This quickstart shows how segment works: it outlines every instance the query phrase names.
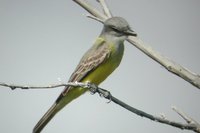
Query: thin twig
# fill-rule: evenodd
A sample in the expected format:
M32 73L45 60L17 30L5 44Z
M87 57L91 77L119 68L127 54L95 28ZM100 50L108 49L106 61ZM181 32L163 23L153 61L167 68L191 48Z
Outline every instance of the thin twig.
M108 18L111 18L112 16L112 14L108 7L108 6L105 1L106 0L98 0L96 1L100 3L104 13Z
M176 108L177 107L173 106L172 109L178 114L188 123L192 123L193 121L191 118L181 111Z
M96 9L92 7L89 3L84 0L72 0L81 6L86 8L83 8L89 12L89 13L98 18L102 20L106 20L108 17L103 14Z
M21 85L11 84L0 82L0 86L8 87L13 90L18 89L16 88L23 89L48 89L61 87L65 86L64 87L68 86L81 87L85 87L83 88L87 87L87 84L86 83L76 82L71 82L64 84L65 83L60 84L56 84L45 86L35 86Z
M196 88L200 89L200 75L196 74L185 68L173 61L168 58L167 58L163 56L158 52L157 52L154 50L152 48L137 37L133 37L131 36L126 40L128 41L133 45L143 52L145 54L163 66L170 72L178 76L188 82L195 86ZM86 10L91 14L94 16L103 20L107 19L108 17L102 13L98 11L84 0L74 0L74 1Z
M88 88L92 94L98 93L101 97L102 96L107 99L114 102L115 103L128 110L142 117L144 117L154 121L162 123L176 127L182 129L192 130L198 133L200 133L200 125L195 121L192 123L189 123L185 124L168 120L166 118L154 116L143 111L137 109L125 103L113 96L112 96L110 92L104 89L100 88L97 86L93 84L88 83L76 82L71 82L64 84L57 84L45 86L33 86L21 85L9 84L0 82L0 86L8 87L12 89L13 90L18 88L23 89L47 89L60 87L64 86L68 86L79 87ZM75 87L74 89L76 89ZM182 112L181 114L183 114ZM194 123L195 122L195 125Z
M193 124L198 127L199 127L199 131L200 129L200 124L196 121L187 115L185 113L174 106L172 108L175 112L181 116L181 118L183 118L187 123L192 125Z
M85 15L89 18L93 19L102 23L104 23L104 21L103 20L96 17L90 14Z
M92 91L94 94L95 92L94 90L96 89L96 91L97 92L102 96L103 96L107 99L114 102L115 103L128 110L142 117L144 117L156 122L159 122L165 124L170 125L174 127L181 128L179 129L184 129L191 130L195 132L200 133L200 127L199 123L198 123L195 121L191 122L193 123L188 123L184 124L182 123L169 120L165 117L164 118L162 117L158 117L147 113L143 111L137 109L123 102L115 97L111 95L111 93L104 89L96 87L94 87L94 89Z
M154 115L152 115L137 109L130 106L116 98L112 96L111 99L111 100L117 104L118 104L123 107L132 112L142 117L143 117L147 118L156 122L158 122L169 125L182 129L192 130L196 132L197 132L197 127L193 125L180 123L179 122L171 121L165 118L164 120L162 117L152 116Z
M137 37L133 37L131 36L126 40L129 42L144 53L151 58L160 64L170 72L180 77L191 84L199 89L200 89L200 76L197 74L192 72L179 64L178 64L170 59L164 56L158 52L156 51L147 44L142 41L142 40Z

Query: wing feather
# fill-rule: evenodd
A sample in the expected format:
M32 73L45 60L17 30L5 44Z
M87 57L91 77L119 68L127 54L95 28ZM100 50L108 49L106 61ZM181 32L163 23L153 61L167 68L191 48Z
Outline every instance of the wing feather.
M104 44L107 42L103 41L98 42L100 43L94 45L91 49L88 50L79 63L75 70L72 74L68 82L75 82L75 81L79 82L91 72L94 70L109 57L110 53L110 48L109 50L108 45ZM62 93L63 96L65 96L71 87L65 87L64 91Z

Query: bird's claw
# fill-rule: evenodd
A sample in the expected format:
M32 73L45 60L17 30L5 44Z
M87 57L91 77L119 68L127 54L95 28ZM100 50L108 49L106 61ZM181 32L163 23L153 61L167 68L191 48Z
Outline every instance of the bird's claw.
M110 92L104 89L100 88L96 85L90 82L86 82L86 87L84 88L88 88L90 91L90 92L92 95L96 93L97 91L99 93L100 97L104 97L105 98L110 100L106 103L110 103L112 101L111 94Z
M111 97L111 93L109 91L102 89L99 90L99 94L102 98L103 97L107 99L108 99L110 100L106 103L110 103L112 101Z
M86 88L88 88L90 90L91 94L95 94L98 90L98 86L89 82L86 82Z

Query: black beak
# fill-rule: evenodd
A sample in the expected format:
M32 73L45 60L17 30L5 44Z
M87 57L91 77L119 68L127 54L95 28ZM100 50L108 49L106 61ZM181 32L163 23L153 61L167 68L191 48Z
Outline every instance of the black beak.
M136 38L137 35L138 34L131 29L127 29L129 30L124 31L124 33L130 36L135 36Z

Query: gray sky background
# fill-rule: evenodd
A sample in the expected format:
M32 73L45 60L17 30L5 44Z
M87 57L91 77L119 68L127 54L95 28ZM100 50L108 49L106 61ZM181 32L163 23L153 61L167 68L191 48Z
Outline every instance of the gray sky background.
M83 54L92 44L101 31L103 25L84 16L87 12L70 0L0 0L0 81L2 82L26 85L46 85L55 83L59 83L59 77L63 83L67 81ZM124 17L138 34L140 38L149 44L156 50L196 73L200 73L200 44L200 0L128 0L124 1L118 0L108 0L108 3L114 15ZM122 62L119 68L100 86L111 91L113 95L127 103L137 108L152 114L157 115L164 113L168 119L184 122L178 115L171 110L171 106L175 105L196 120L200 122L200 109L199 105L200 95L200 91L185 81L170 73L161 66L134 47L126 42L125 54ZM107 100L101 98L97 95L92 95L86 93L59 112L43 131L43 133L53 133L57 132L62 133L71 132L78 133L82 132L93 133L111 132L120 133L124 132L129 133L135 132L144 133L150 132L155 133L188 133L191 131L182 131L176 128L154 122L138 116L111 102L107 104ZM14 91L4 87L0 87L0 103L1 107L0 116L0 132L5 133L30 133L37 122L53 103L60 93L63 88L59 88L50 90L22 90L18 89ZM96 6L94 0L90 0Z

